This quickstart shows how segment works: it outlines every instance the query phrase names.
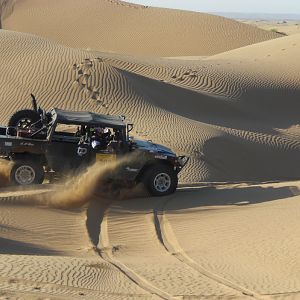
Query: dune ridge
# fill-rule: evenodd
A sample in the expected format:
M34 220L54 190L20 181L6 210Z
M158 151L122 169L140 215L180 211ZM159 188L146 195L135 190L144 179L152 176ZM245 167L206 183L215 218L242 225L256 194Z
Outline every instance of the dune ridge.
M86 1L74 0L55 1L43 0L17 0L14 9L14 13L4 19L3 24L4 29L36 34L75 48L91 49L106 52L123 53L142 56L149 56L210 55L275 38L281 36L273 32L267 31L232 20L217 16L201 13L196 13L184 11L141 6L121 1L91 0Z

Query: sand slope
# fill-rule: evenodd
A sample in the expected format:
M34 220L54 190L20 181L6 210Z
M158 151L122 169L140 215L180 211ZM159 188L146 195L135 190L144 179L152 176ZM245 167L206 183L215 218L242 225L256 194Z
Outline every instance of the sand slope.
M43 193L52 192L51 188L26 192L26 199L17 191L2 191L0 195L1 212L0 216L1 224L0 228L1 236L0 262L1 270L0 282L1 294L9 299L14 299L20 296L24 299L41 299L41 297L53 299L246 299L274 299L287 298L296 299L299 294L299 255L298 251L299 239L299 182L288 183L200 186L196 188L181 188L176 194L162 199L142 198L112 203L108 209L99 201L89 203L83 209L59 210L44 206L28 205L31 198Z
M266 42L199 61L177 61L158 59L134 59L130 57L71 49L48 40L31 35L4 31L0 31L0 39L2 45L0 63L2 69L0 87L2 92L0 97L1 121L5 123L9 115L16 110L29 105L29 94L33 92L45 109L55 106L76 110L89 110L101 113L122 114L135 123L135 136L153 140L171 147L177 152L191 156L191 162L181 175L181 182L244 180L265 180L285 178L296 178L299 173L298 157L299 153L299 129L297 125L299 106L299 82L297 54L300 45L298 35ZM157 124L157 119L164 120L163 127Z
M120 1L100 0L65 0L61 1L45 0L20 0L16 2L13 14L3 20L3 28L11 30L32 33L55 40L72 47L138 55L157 56L202 55L211 55L273 38L280 37L280 35L231 20L213 15L141 6Z
M160 201L149 202L140 199L127 202L118 202L111 206L102 224L102 233L111 245L118 245L118 249L112 255L114 260L125 264L164 291L168 291L171 296L183 295L187 298L203 299L207 298L216 299L238 298L273 299L280 296L295 299L299 296L299 259L298 246L300 241L298 236L299 198L299 182L276 184L203 187L196 189L183 189L175 195ZM140 257L139 262L134 257Z
M300 129L299 122L300 102L300 34L277 39L278 35L220 17L172 10L148 8L119 1L89 0L26 0L12 1L0 0L2 26L8 30L0 30L0 122L6 124L10 115L18 109L30 107L30 93L34 93L43 108L48 109L54 106L77 111L86 110L107 114L123 114L135 125L132 135L164 144L180 154L186 154L192 159L180 175L180 187L176 194L159 199L139 198L136 189L127 194L135 199L120 200L116 193L107 193L96 176L103 174L100 168L87 174L82 185L72 185L30 187L25 190L9 187L0 189L0 298L9 299L268 299L298 299L300 287L299 242L299 182L279 182L288 179L300 179ZM83 207L70 209L76 204Z
M117 268L101 259L90 240L86 225L87 214L85 209L63 210L52 209L45 206L28 206L30 199L46 191L28 191L25 197L17 192L1 192L0 201L1 206L0 219L0 267L1 271L0 280L1 295L7 295L13 300L16 294L27 299L41 299L40 297L55 299L124 299L130 297L151 299L152 297L149 293L136 285L125 275L120 272Z

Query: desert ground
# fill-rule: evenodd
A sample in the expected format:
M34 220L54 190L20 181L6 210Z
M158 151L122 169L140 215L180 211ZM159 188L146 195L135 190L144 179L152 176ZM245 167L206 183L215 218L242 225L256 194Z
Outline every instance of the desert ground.
M54 107L79 111L92 111L103 114L124 115L135 125L132 135L168 146L178 154L190 156L190 161L180 174L180 183L176 194L160 198L150 198L141 187L116 193L103 187L101 179L107 168L114 169L115 165L97 166L69 181L24 188L9 186L6 180L10 166L0 162L0 299L300 299L300 159L300 33L298 22L277 24L251 21L238 21L207 14L142 6L116 0L0 0L0 122L5 125L14 111L30 106L30 93L35 94L41 106L47 109Z
M283 20L240 20L241 22L255 26L259 28L274 32L278 32L285 35L299 34L300 32L300 21L294 20L287 20L281 19Z

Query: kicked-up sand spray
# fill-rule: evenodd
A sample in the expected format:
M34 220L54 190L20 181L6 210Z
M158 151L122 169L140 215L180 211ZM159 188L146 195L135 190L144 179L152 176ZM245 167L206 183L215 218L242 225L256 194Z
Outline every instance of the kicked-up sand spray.
M101 201L103 204L110 203L115 200L122 200L137 197L142 197L146 195L145 191L142 184L135 186L127 187L110 179L116 178L122 166L127 163L137 158L133 156L129 156L117 162L100 163L96 163L85 171L78 174L66 181L62 186L58 186L56 190L50 193L38 197L37 202L40 204L45 204L52 207L59 208L71 208L80 207L92 201Z
M10 161L2 159L0 159L0 188L9 186L10 182L10 173L12 165L12 164Z

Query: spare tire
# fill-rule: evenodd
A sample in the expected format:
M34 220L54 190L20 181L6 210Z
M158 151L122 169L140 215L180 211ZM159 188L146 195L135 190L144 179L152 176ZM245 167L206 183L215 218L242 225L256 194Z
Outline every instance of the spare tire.
M36 128L40 128L42 127L42 123L37 121L39 121L41 119L39 114L36 111L27 109L28 110L22 110L18 111L11 116L8 123L8 127L13 127L23 129L29 128L32 124L36 123L35 126Z

